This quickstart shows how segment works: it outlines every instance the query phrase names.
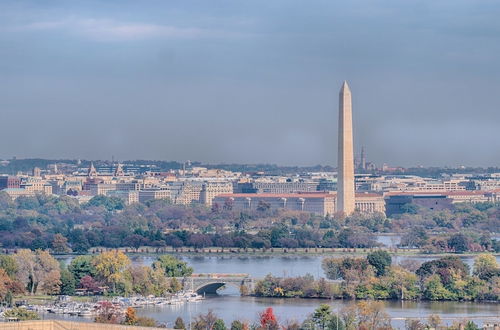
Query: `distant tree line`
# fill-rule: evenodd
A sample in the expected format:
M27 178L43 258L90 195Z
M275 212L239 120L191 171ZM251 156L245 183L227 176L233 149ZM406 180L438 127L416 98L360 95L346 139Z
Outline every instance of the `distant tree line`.
M391 300L449 300L472 301L500 301L500 267L492 254L481 254L475 260L472 274L467 264L454 256L441 258L416 265L410 262L402 265L392 265L390 254L384 251L377 251L369 254L366 258L349 257L337 258L324 258L323 263L323 268L328 279L337 281L331 282L324 279L315 279L310 275L298 277L282 278L269 275L256 283L253 295L268 297L334 298Z
M82 206L70 196L54 196L38 195L30 197L19 197L14 201L4 192L0 192L0 243L2 248L17 249L50 249L52 253L84 253L93 247L117 248L122 247L137 249L144 246L161 248L165 246L194 248L219 247L264 249L273 248L370 248L378 246L375 237L375 233L398 232L405 234L400 246L434 252L499 251L499 242L491 239L489 232L500 229L500 208L498 204L487 203L458 205L451 211L430 212L416 209L391 219L380 213L370 214L355 213L349 217L329 216L323 217L311 213L269 209L265 207L243 212L231 209L230 205L207 207L200 205L173 205L167 200L155 200L142 204L125 205L122 199L98 195ZM436 231L444 234L434 235Z

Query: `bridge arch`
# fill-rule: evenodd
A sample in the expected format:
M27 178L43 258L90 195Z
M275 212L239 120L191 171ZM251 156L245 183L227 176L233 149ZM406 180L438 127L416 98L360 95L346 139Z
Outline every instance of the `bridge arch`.
M238 289L239 292L240 288L240 287L243 283L228 282L222 281L218 280L220 281L215 281L203 283L196 287L194 291L199 294L216 294L218 289L226 285L230 285Z
M238 292L242 285L248 286L253 289L253 281L248 274L225 274L211 273L209 274L194 274L188 277L183 278L182 281L184 288L189 289L198 293L199 294L207 293L211 294L215 294L221 287L226 285L230 285L238 289Z

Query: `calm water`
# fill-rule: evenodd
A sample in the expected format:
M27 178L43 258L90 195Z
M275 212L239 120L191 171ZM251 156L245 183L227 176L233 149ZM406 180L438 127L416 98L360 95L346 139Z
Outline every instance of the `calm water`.
M182 317L186 324L200 314L205 313L211 310L228 324L235 319L245 320L251 323L258 321L258 313L268 307L272 307L280 322L291 320L302 321L320 305L326 303L332 306L333 310L337 311L351 304L351 301L334 300L334 301L315 299L282 299L247 297L240 297L235 289L230 288L222 290L221 295L207 297L204 301L174 306L148 307L136 310L139 315L151 317L171 327L178 316ZM424 320L431 314L439 314L445 323L450 324L456 319L468 318L479 324L485 321L490 321L496 317L498 323L500 316L500 304L472 303L446 302L391 302L384 302L385 310L391 318L392 325L397 328L404 328L405 318L416 318ZM71 319L75 320L92 321L92 319L84 319L76 317L49 314L45 314L43 318Z
M188 255L179 255L178 257L186 262L194 269L196 273L246 273L255 278L261 278L269 274L288 277L295 276L301 276L309 273L315 277L323 277L324 275L321 265L324 256L318 255L304 256L296 255L284 256L285 255L263 256L227 255L223 256L219 255L202 255L198 256ZM405 260L414 260L420 263L435 259L436 257L421 255L419 256L393 256L393 264L397 264ZM157 255L131 255L130 257L133 263L137 264L150 265L156 260ZM464 256L460 258L472 268L475 256ZM58 258L68 264L73 257L71 255ZM500 264L500 256L496 256L497 260ZM331 255L334 256L342 256L339 254Z
M177 316L182 316L186 323L197 315L212 310L228 323L237 318L254 322L258 317L258 313L268 307L272 306L280 320L294 319L302 322L320 303L328 303L335 309L341 309L352 302L346 301L334 301L311 299L281 299L246 297L240 297L237 288L229 286L219 292L219 296L208 296L205 301L174 306L149 307L137 310L140 315L152 317L171 326ZM276 276L297 276L309 273L316 277L324 276L321 267L321 262L324 256L300 256L296 255L252 256L235 255L217 256L202 255L198 256L188 255L178 256L188 263L198 273L247 273L255 278L261 278L268 274L272 274ZM472 318L477 323L482 324L482 320L486 317L500 317L500 304L445 302L384 302L387 312L392 319L393 326L404 329L404 318L415 318L424 319L431 314L438 314L449 324L453 323L453 318ZM131 260L136 264L150 265L156 260L156 255L132 255ZM421 256L398 256L393 258L393 263L398 263L406 259L410 259L423 262L435 259L435 257ZM400 238L396 236L380 236L378 241L391 247L398 244ZM466 256L460 258L472 267L475 258ZM59 258L66 262L70 262L72 255ZM48 314L44 317L62 317ZM500 255L496 258L500 263Z
M241 319L253 322L258 320L258 313L269 307L273 307L275 313L280 321L293 320L302 321L321 304L326 303L332 306L332 310L339 310L353 303L339 300L332 301L316 299L282 299L247 297L241 297L234 295L227 295L223 292L221 296L209 297L202 302L173 306L145 308L138 313L142 315L152 317L171 326L178 315L187 321L202 313L206 313L211 310L228 323L235 319ZM454 318L468 317L479 323L487 317L500 317L500 304L457 303L453 302L384 302L386 311L390 316L395 327L404 327L404 319L409 317L423 319L432 314L439 314L443 320L451 324Z

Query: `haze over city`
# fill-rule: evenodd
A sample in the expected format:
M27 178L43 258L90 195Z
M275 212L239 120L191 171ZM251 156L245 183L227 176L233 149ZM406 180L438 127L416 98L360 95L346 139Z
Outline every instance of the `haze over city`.
M500 161L499 140L492 138L500 120L500 86L498 58L500 43L499 3L492 1L471 1L424 1L417 3L397 1L313 1L254 1L250 2L160 1L2 1L0 5L0 103L2 121L0 158L25 157L103 159L148 159L195 160L207 162L272 163L291 165L336 164L338 90L343 80L348 79L353 92L354 138L357 154L362 144L373 162L406 166L419 165L452 165L495 166Z
M488 0L250 0L1 0L0 13L0 328L5 330L60 329L103 330L171 329L188 330L425 330L500 330L500 71L500 1Z

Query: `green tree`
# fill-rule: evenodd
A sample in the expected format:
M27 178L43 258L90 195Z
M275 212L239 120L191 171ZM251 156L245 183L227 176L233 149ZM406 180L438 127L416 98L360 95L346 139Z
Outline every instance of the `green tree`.
M480 330L481 328L476 324L472 321L468 321L465 326L464 329L465 330Z
M430 300L454 300L455 298L451 292L443 286L440 276L436 274L429 277L424 284L424 288L423 295L425 299Z
M310 317L315 329L336 330L342 330L346 328L342 320L338 316L333 314L331 310L329 305L323 304L316 309Z
M87 203L87 206L99 207L100 206L104 207L107 211L112 211L121 210L123 209L125 205L123 200L119 198L115 197L109 197L102 195L98 195L94 197Z
M321 304L314 312L311 317L314 323L321 329L325 329L328 324L330 321L332 314L331 316L331 311L330 306L325 304Z
M245 324L238 320L234 320L231 324L231 330L244 330L245 328Z
M460 233L458 234L452 235L448 241L448 246L454 250L455 252L462 253L468 251L469 247L469 240L464 234Z
M13 295L11 291L8 291L5 296L4 300L4 304L5 303L7 307L12 307L13 303L13 299L14 299Z
M413 214L417 214L419 210L419 208L417 205L408 203L401 206L400 209L403 213Z
M173 256L169 255L161 255L153 264L153 269L161 269L165 272L165 276L170 277L180 277L189 276L193 273L193 269L187 266L187 263L178 259Z
M83 277L87 275L91 276L95 276L95 269L92 263L93 256L83 255L82 256L78 256L73 259L69 264L68 269L73 275L76 281L79 282Z
M181 317L177 317L175 321L174 327L172 328L177 329L186 329L186 327L184 321Z
M367 259L370 265L372 265L376 270L376 274L377 276L381 276L385 275L387 267L391 266L392 260L392 259L388 252L379 250L368 254Z
M214 324L212 330L227 330L227 328L223 320L221 319L217 319L217 320Z
M445 285L449 285L453 282L456 277L460 278L464 278L468 276L469 272L469 266L456 256L449 256L434 260L423 263L416 271L416 274L421 277L422 280L434 274L438 274L441 280Z
M64 267L63 267L60 272L61 285L60 290L60 294L67 295L74 295L76 286L76 282L74 277L72 273Z

